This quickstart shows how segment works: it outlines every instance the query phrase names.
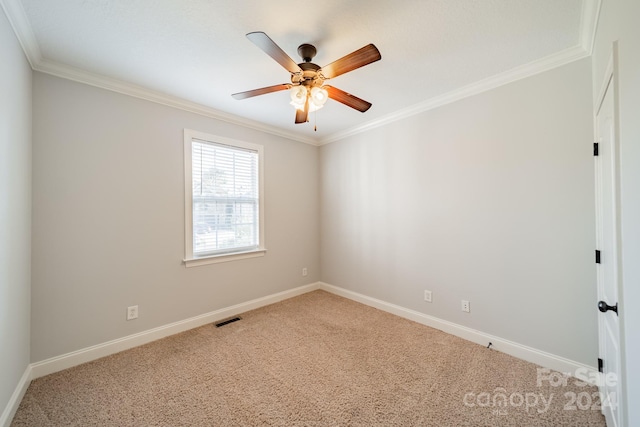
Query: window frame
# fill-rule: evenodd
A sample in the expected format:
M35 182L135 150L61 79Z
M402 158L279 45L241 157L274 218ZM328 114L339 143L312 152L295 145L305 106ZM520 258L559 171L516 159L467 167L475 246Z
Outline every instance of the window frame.
M185 257L183 261L186 267L191 267L210 264L264 256L266 252L265 242L264 201L264 149L262 145L205 133L184 128L184 159L185 191ZM258 156L258 247L254 249L199 256L195 256L193 250L193 191L192 144L194 140L223 145L257 152Z

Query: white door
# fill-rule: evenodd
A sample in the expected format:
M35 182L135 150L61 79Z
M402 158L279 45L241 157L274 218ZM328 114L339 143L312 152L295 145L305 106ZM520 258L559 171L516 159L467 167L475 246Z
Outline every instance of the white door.
M616 130L616 95L614 61L612 60L604 83L596 113L596 141L598 145L598 154L595 158L596 215L596 242L599 253L599 262L596 267L597 273L598 305L593 308L598 310L599 340L599 356L602 361L603 372L599 385L602 398L602 409L609 427L620 427L621 404L620 347L620 327L618 314L616 310L619 305L618 285L620 276L619 261L619 241L618 192L618 148Z

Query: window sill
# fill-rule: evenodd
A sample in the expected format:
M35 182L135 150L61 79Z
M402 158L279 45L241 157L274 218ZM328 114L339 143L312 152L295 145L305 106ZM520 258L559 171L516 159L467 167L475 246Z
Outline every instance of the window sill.
M226 254L206 256L197 258L186 259L182 260L187 268L210 264L219 263L251 258L260 257L264 256L266 252L266 249L256 249L250 251Z

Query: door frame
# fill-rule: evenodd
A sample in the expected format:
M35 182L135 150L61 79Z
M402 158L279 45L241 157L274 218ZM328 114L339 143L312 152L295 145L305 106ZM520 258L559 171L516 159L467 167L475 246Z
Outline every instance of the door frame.
M618 79L618 46L617 41L612 44L610 57L594 104L594 141L599 143L598 115L606 95L610 91L613 98L613 112L614 140L612 141L614 157L614 169L612 178L613 184L613 200L614 234L613 238L615 247L614 254L604 255L608 257L614 256L616 289L618 298L618 311L624 310L622 282L621 232L620 183L619 98L618 92L619 88ZM616 426L625 426L626 386L623 380L626 369L624 352L624 328L623 315L618 315L618 345L617 363L618 369L617 376L619 396L616 396L617 410ZM598 313L598 353L600 357L604 356L603 347L604 317L607 313ZM600 243L599 238L600 231L598 227L602 220L598 204L602 199L598 194L599 190L597 181L595 181L596 201L596 244ZM596 276L597 282L597 298L599 302L602 298L600 274L597 270ZM595 179L598 179L599 160L595 157L594 164ZM605 374L600 374L598 384L600 388L606 380ZM604 405L601 412L605 413Z

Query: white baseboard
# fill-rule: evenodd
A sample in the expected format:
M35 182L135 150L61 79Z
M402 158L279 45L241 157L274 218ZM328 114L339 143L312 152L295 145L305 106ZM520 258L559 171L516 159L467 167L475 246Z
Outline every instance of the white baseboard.
M31 365L28 365L17 385L10 399L0 417L0 427L9 427L18 408L22 399L23 398L32 379L32 370Z
M476 330L361 294L322 282L318 282L260 298L159 327L34 363L28 366L18 384L6 407L0 416L0 427L9 427L15 413L32 379L53 373L135 347L175 334L208 324L315 290L320 289L387 312L442 331L481 345L491 342L494 349L549 369L569 374L594 384L600 376L596 368L549 353Z
M319 283L313 283L232 306L152 329L89 347L31 364L31 375L33 379L56 372L125 350L133 348L171 335L186 331L206 324L211 323L290 298L315 290L320 288Z
M491 341L493 350L494 349L540 366L571 375L593 384L598 380L599 376L597 368L540 350L498 337L429 315L380 300L342 288L320 282L319 288L326 291L355 301L419 323L485 346Z
M567 373L593 383L599 378L596 368L546 352L422 313L322 282L317 282L218 310L177 322L79 350L31 364L29 368L29 377L24 380L25 386L19 385L13 397L19 396L17 402L19 402L30 380L154 341L168 336L211 323L315 290L320 289L431 327L481 345L491 342L493 349L556 371ZM4 427L1 422L0 427Z

